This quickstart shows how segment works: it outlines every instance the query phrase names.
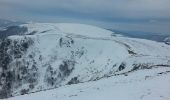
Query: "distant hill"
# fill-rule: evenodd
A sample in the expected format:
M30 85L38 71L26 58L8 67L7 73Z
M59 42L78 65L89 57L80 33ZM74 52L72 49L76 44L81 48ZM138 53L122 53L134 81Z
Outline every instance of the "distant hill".
M109 29L111 31L115 32L115 34L120 34L128 37L137 38L146 39L155 41L160 42L164 42L164 40L165 38L170 36L170 35L167 35L159 33L146 32L140 31L123 31L119 30Z
M4 30L0 30L0 39L5 38L12 35L22 35L29 30L25 27L17 26L9 26Z
M16 26L24 23L25 22L13 21L4 19L0 19L0 29L1 29L11 26Z
M25 23L24 22L12 21L8 20L0 19L0 39L4 38L8 36L15 35L20 35L26 32L27 32L27 28L26 27L22 27L18 26Z

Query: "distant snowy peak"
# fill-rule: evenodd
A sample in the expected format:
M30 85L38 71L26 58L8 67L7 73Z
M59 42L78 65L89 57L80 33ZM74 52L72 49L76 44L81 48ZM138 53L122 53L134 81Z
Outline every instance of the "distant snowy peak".
M28 23L30 24L21 25L26 27L28 28L28 32L27 34L33 33L36 34L46 33L49 34L55 34L60 33L61 35L61 33L65 34L65 33L67 34L82 35L90 37L109 37L114 33L108 30L103 29L95 26L82 24L68 23Z

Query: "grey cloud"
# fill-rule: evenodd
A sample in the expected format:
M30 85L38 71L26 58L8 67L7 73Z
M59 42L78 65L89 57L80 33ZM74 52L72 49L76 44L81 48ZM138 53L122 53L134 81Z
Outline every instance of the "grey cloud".
M9 8L10 6L11 10L13 5L14 9L16 7L23 7L23 6L28 9L42 10L49 9L61 9L71 11L77 13L81 13L94 15L98 16L101 15L105 17L120 17L125 18L123 17L130 18L137 18L150 17L150 18L154 17L158 18L162 17L165 18L170 17L170 8L169 3L170 5L170 0L1 0L0 3L2 2L10 4Z
M152 28L158 28L156 27L163 25L161 26L167 27L166 24L161 24L157 22L168 23L170 23L170 0L0 0L0 14L1 12L0 18L8 18L13 19L11 18L22 20L28 20L43 21L48 20L46 21L57 20L62 20L82 22L90 21L94 23L95 22L107 23L108 25L113 26L115 25L123 27L134 26L138 26L138 28L143 28L148 29L144 27L141 27L142 24L148 26L151 30L155 30ZM116 24L115 21L117 22L121 22L120 24ZM162 29L160 30L166 29L168 28L160 28ZM123 21L126 24L122 25ZM157 26L153 25L153 23L158 25ZM136 24L140 24L140 25L136 25ZM133 24L128 24L131 23Z

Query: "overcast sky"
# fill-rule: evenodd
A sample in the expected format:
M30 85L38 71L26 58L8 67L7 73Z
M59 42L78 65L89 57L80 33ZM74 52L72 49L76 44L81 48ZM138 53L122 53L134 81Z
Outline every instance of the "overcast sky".
M15 20L27 21L50 22L70 22L81 23L92 24L109 28L124 30L139 30L153 32L162 32L166 34L170 34L170 0L0 0L0 18Z

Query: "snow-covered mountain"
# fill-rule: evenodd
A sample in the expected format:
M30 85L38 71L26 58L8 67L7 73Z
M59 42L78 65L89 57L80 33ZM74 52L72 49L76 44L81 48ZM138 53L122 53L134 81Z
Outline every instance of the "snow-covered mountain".
M28 94L52 89L57 88L55 91L65 91L61 88L68 87L64 85L76 84L81 83L81 85L75 86L76 90L82 85L84 89L92 83L93 86L99 86L103 87L108 82L112 82L113 84L119 80L118 82L124 81L122 74L123 75L128 76L130 82L130 80L134 81L144 77L146 75L134 74L141 71L141 73L147 73L148 77L153 74L148 72L152 70L155 75L154 78L161 70L167 74L170 70L170 46L163 43L142 39L138 39L119 36L110 31L93 26L80 24L66 23L59 23L55 24L49 23L30 23L28 24L21 25L21 27L26 27L27 31L25 35L19 36L10 36L0 41L0 98L4 98L26 94ZM22 98L15 97L11 99L22 100ZM108 83L108 87L112 86L112 83ZM127 75L132 73L132 77ZM98 80L100 81L94 83L92 82ZM73 85L70 89L75 89ZM33 100L30 97L29 100ZM65 98L59 98L63 100Z

